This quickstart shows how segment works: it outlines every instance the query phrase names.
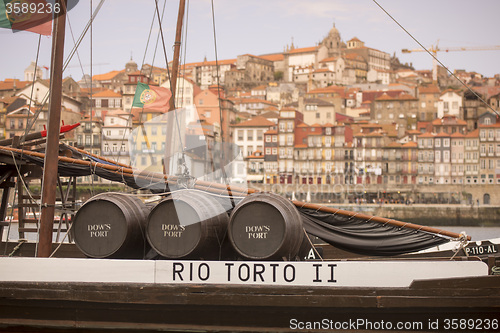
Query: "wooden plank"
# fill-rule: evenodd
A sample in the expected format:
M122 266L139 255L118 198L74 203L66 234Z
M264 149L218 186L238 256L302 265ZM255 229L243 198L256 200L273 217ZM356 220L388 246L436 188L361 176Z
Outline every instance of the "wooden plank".
M290 331L290 318L311 321L329 319L337 321L364 319L378 322L391 320L402 321L421 321L427 323L430 319L469 318L498 318L498 305L491 306L490 301L481 301L485 297L429 297L423 289L421 297L405 297L408 288L397 288L390 290L386 288L365 289L351 288L263 288L259 287L162 285L157 287L140 284L117 284L113 285L72 283L33 283L5 282L0 284L0 325L14 323L27 327L63 328L96 331L102 329L161 330L184 330L261 332L266 331ZM344 305L345 292L370 301L371 306L353 307ZM386 292L399 292L399 297L387 297ZM250 304L246 301L249 296L253 296ZM498 304L498 293L495 298Z
M25 227L23 228L18 228L19 232L25 232L34 233L38 232L38 229L36 228L29 228ZM58 232L58 230L61 232L66 232L67 230L67 228L57 229L59 228L55 228L54 227L53 232Z
M415 289L463 289L465 288L470 289L487 289L489 288L500 289L500 276L488 275L487 276L473 277L454 278L446 279L424 280L419 280L415 281L411 284L410 288Z

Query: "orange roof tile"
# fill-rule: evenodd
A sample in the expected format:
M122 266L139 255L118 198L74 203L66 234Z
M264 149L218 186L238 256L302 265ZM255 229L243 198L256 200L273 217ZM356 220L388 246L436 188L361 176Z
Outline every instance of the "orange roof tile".
M410 141L412 142L408 142L402 145L404 146L401 147L409 148L413 148L418 146L416 142Z
M0 81L0 90L12 90L15 83L15 85L17 89L21 89L30 84L32 83L29 81L22 81L15 79L5 79L5 81Z
M232 125L234 127L269 127L277 125L274 122L270 121L264 117L260 116L256 116L256 117L240 123Z
M479 129L475 129L475 130L465 135L466 138L478 138L479 136Z
M284 60L284 55L280 53L276 54L274 54L264 55L258 56L261 58L266 59L264 60L275 61L279 61Z
M437 86L433 85L428 85L430 86L420 86L418 89L419 93L422 94L434 94L439 93L441 92L439 88Z
M305 53L314 52L318 49L317 48L315 45L314 47L298 48L291 50L287 53L293 54L300 53Z
M420 135L419 134L418 138L434 138L435 136L435 134L431 133L425 133Z
M320 61L321 62L330 62L335 61L340 58L338 57L328 57L330 58L326 58Z
M494 124L490 124L488 125L482 124L478 126L481 128L493 128L500 127L500 121L498 121Z
M109 80L113 78L120 73L124 72L126 70L121 70L119 71L115 70L107 73L94 75L92 78L92 80L99 81Z
M122 95L119 93L117 93L113 91L108 89L109 90L106 90L96 93L92 95L93 98L98 97L120 97L121 99Z

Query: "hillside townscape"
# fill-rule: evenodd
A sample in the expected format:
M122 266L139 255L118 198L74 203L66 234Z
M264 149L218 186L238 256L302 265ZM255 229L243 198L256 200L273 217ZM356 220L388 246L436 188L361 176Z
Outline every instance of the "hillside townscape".
M287 44L282 52L262 55L242 54L238 58L182 64L177 82L176 107L195 106L198 116L193 118L196 123L189 135L198 137L202 133L208 142L228 141L241 148L240 161L232 177L253 188L280 193L299 200L329 203L434 203L488 205L500 201L500 119L496 111L500 111L500 75L485 78L479 73L457 70L451 75L442 66L430 70L418 70L383 51L367 45L356 37L344 41L334 25L318 45L302 48ZM161 159L165 146L164 132L148 126L149 145L130 147L127 138L135 128L167 110L143 110L132 106L137 82L169 88L169 69L145 63L141 68L132 58L122 68L76 80L71 77L64 78L62 119L67 125L80 122L81 126L67 133L63 141L98 155L129 165L146 165L150 161L130 159L131 153L143 150ZM44 98L50 87L43 70L32 62L24 72L24 80L5 78L0 83L0 134L4 139L24 135L29 125L32 132L43 131L47 123L48 104L44 104ZM105 182L98 178L80 177L82 183ZM32 124L33 115L39 110L40 114Z

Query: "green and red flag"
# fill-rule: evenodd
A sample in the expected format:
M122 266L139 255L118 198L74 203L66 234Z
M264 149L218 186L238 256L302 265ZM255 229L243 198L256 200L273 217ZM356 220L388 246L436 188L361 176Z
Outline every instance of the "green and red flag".
M11 29L14 31L28 31L44 35L51 35L52 29L53 12L58 12L60 8L57 3L55 4L42 0L0 0L0 27Z
M159 109L168 108L170 99L172 95L170 90L166 88L154 86L150 86L147 84L140 82L138 82L133 101L132 107L138 107L146 109Z

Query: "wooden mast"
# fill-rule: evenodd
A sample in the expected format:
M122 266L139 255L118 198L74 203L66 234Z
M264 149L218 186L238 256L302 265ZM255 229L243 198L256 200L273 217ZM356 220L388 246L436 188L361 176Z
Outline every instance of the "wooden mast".
M178 17L177 22L176 33L174 45L174 56L172 64L172 71L170 79L170 88L172 96L170 100L169 111L174 111L175 109L176 88L179 69L179 63L180 51L182 32L183 21L185 9L185 0L180 0L179 5ZM166 141L165 150L164 167L165 173L169 173L170 169L170 158L172 153L171 148L171 143ZM169 121L167 123L167 127L166 134L172 136L173 134L173 130L175 115L173 117L169 117ZM166 65L168 68L168 63Z
M53 226L55 206L58 169L59 132L61 111L62 93L62 86L65 26L67 6L67 0L57 0L56 3L60 4L60 9L59 13L54 13L53 25L52 46L50 83L49 113L46 150L42 183L41 210L39 237L39 243L37 253L37 257L49 257L51 253L52 249Z

